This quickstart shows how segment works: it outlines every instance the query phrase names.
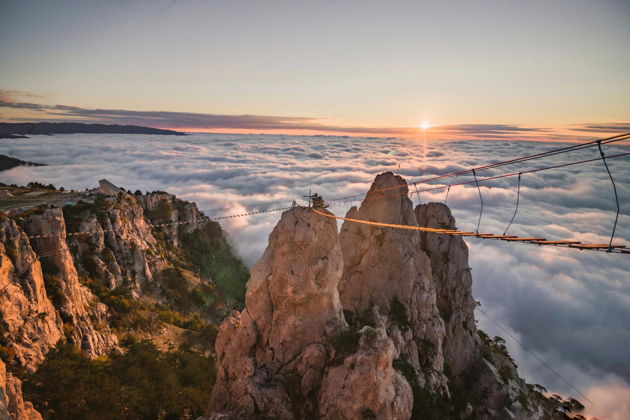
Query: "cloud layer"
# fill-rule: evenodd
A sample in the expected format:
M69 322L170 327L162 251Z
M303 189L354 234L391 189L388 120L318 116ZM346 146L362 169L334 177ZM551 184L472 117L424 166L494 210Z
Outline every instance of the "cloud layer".
M164 136L77 135L40 136L0 143L0 153L50 165L45 167L21 167L0 173L1 182L23 184L35 180L76 189L93 188L102 177L131 190L166 190L196 203L211 216L288 206L293 199L300 201L310 188L328 199L365 193L377 172L397 171L409 181L544 150L554 146L538 142L452 141L448 142L422 142L412 140L315 136L280 136L197 134L177 138ZM619 419L630 416L630 408L622 403L630 391L630 329L626 320L630 319L630 257L623 255L550 248L475 239L469 241L475 296L490 315L594 402L588 408L602 418ZM540 236L552 239L575 239L587 242L608 242L615 210L611 184L601 162L523 175L519 210L509 233ZM502 233L514 211L516 196L516 178L505 178L481 184L484 206L480 230ZM269 234L280 214L275 213L231 220L224 225L241 254L250 265L262 254ZM527 379L558 392L576 395L567 385L506 336L509 346ZM478 192L472 185L451 188L448 199L460 228L474 231L480 208ZM630 168L627 157L609 161L625 213L619 217L617 242L630 243ZM595 148L526 163L504 169L508 172L599 157ZM446 190L419 193L421 201L444 201ZM490 321L478 313L480 327L495 335L505 335ZM332 211L342 216L354 202L333 202ZM607 155L628 151L628 147L606 146ZM482 177L501 174L498 169L481 172ZM495 126L499 132L510 127ZM471 180L462 176L453 181Z

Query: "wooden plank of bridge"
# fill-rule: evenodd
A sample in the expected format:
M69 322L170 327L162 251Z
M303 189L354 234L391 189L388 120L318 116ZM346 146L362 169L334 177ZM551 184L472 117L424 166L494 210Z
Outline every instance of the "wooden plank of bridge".
M494 235L490 234L492 235L479 235L480 237L485 238L503 239L510 238L517 238L517 236L503 235Z
M530 242L541 245L564 245L579 244L582 243L578 241L560 240L556 241L548 240L536 240Z
M570 247L580 249L608 249L609 245L607 244L572 244L568 246ZM625 245L616 244L612 244L610 248L616 249L625 248Z
M515 238L506 238L503 240L510 241L543 241L546 239L544 238L537 238L533 237L527 238L521 238L517 237Z

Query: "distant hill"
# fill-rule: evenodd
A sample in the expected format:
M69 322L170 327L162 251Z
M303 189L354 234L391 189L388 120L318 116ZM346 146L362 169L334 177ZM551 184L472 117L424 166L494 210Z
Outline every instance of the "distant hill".
M17 166L46 166L43 164L30 162L19 159L4 155L0 155L0 172L6 170L10 169Z
M22 136L30 134L36 135L69 134L81 133L92 134L144 134L167 135L185 135L185 133L169 130L131 125L86 124L82 123L61 123L39 122L37 123L0 123L0 138L19 138Z

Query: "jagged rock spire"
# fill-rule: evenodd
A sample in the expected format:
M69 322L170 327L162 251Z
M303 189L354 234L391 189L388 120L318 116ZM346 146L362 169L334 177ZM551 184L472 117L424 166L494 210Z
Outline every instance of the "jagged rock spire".
M442 344L445 336L444 324L439 315L436 293L433 283L430 261L420 246L421 238L418 231L398 230L349 222L345 222L341 230L340 239L344 256L344 270L339 289L341 301L345 309L358 313L366 311L376 311L394 342L400 358L404 359L413 366L420 384L438 392L446 392L446 378L443 372ZM412 205L407 195L408 189L405 181L399 176L387 172L377 176L368 194L359 209L351 208L346 217L380 222L418 226ZM407 325L401 325L401 317L408 317Z

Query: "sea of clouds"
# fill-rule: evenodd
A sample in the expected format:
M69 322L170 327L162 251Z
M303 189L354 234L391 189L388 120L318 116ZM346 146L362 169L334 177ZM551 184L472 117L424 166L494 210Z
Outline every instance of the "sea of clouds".
M487 141L453 141L313 136L193 134L182 137L159 136L77 135L33 136L29 139L0 140L0 154L49 165L44 167L20 167L0 173L0 182L22 184L37 181L75 189L94 188L102 177L131 191L164 190L196 203L211 217L289 206L294 199L300 204L311 189L329 199L367 192L374 175L389 170L411 181L559 147L558 143ZM504 336L522 374L529 382L540 383L556 393L570 394L586 403L590 413L609 419L630 419L630 256L476 239L469 239L474 297L481 302L483 310L530 350L526 351L482 313L476 314L481 328L493 335ZM616 210L612 187L601 160L587 164L522 175L519 211L508 233L596 243L608 243ZM502 234L513 214L516 200L516 176L480 184L484 205L480 231ZM270 213L221 222L239 252L250 266L261 254L280 213ZM616 182L622 209L615 242L630 243L630 158L624 157L608 161ZM475 184L451 188L447 199L461 229L475 230L481 205ZM479 178L566 162L600 157L596 147L477 174ZM446 190L420 193L420 201L444 201ZM609 145L604 148L608 155L630 151L629 147ZM339 202L330 209L342 216L353 203ZM560 374L559 378L528 351L533 352ZM470 176L450 179L449 183L473 180ZM586 396L577 394L567 382Z

